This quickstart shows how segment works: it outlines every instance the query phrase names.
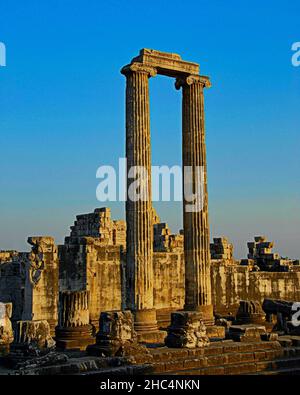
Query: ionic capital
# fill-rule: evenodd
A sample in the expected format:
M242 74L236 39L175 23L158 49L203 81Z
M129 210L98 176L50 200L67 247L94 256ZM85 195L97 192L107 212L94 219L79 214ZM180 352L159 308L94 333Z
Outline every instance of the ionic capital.
M182 77L184 76L176 78L175 87L178 90L185 85L200 84L204 87L210 88L211 87L211 83L209 77L205 76L197 75L190 75Z
M132 73L144 73L148 75L148 77L153 77L157 75L157 71L156 68L153 67L149 65L150 66L137 62L135 62L125 66L121 69L121 73L125 75L126 76Z

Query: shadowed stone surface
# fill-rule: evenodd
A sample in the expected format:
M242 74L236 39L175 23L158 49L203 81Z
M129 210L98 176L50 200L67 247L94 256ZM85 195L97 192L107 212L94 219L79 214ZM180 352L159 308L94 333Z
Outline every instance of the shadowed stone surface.
M257 301L249 301L241 300L240 303L239 309L238 309L236 317L235 324L261 324L265 322L266 320L265 316L266 316L265 312L263 311L261 303Z

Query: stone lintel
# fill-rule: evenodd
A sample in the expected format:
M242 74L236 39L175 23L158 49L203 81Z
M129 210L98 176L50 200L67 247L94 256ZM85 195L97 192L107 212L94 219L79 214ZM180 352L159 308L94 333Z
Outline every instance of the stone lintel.
M171 77L177 77L181 75L187 75L191 74L195 75L199 74L199 65L196 63L184 61L181 59L180 55L171 53L163 52L155 50L145 48L140 50L139 56L135 57L132 61L132 63L141 63L146 65L151 66L157 69L157 73L163 75Z

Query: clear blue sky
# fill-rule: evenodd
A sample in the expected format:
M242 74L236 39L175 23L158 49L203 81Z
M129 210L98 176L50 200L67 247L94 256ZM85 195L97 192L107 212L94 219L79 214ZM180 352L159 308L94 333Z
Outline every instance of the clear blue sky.
M125 81L119 70L144 47L179 53L184 59L200 63L201 73L211 76L213 87L206 92L206 119L211 231L213 236L226 235L234 243L237 257L246 256L246 243L256 234L265 234L275 241L280 254L300 257L300 158L299 154L300 98L300 69L291 66L291 44L300 40L299 19L300 1L225 1L221 0L159 1L33 0L2 0L0 4L0 40L7 46L7 67L0 70L0 249L27 249L26 240L28 235L53 235L60 244L77 214L91 211L102 204L96 201L95 192L98 181L95 177L97 166L117 163L119 157L124 155L124 95ZM173 81L161 76L151 80L151 108L153 164L181 165L181 94L174 89ZM163 203L158 206L160 216L176 231L181 225L181 205ZM124 217L123 204L110 204L115 218Z

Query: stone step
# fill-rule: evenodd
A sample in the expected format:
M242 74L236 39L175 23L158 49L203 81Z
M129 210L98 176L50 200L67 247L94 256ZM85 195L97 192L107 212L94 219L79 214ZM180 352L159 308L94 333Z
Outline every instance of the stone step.
M213 343L208 347L193 349L179 349L163 347L155 349L151 349L150 351L153 356L154 362L181 361L189 359L194 359L203 357L207 357L211 355L217 355L243 353L253 353L262 351L272 353L272 351L277 351L283 354L283 349L277 341L265 341L245 343L241 342L234 342L230 340Z
M184 374L207 375L212 375L223 374L227 375L234 374L257 374L263 372L276 372L291 371L300 372L300 357L293 358L277 359L278 360L271 359L262 361L250 358L246 361L241 361L237 364L239 357L234 363L234 360L230 361L226 360L226 354L223 358L223 362L218 364L217 362L221 362L221 355L218 359L212 360L209 358L204 362L200 360L190 360L181 365L175 362L167 364L165 364L165 370L157 369L154 365L154 374L173 374L177 375Z
M300 375L300 368L292 368L294 369L287 368L283 368L281 369L280 369L272 371L265 371L257 372L256 375Z
M236 364L221 366L212 366L200 368L177 370L172 372L160 373L154 373L160 375L166 374L171 375L228 375L245 374L256 373L256 363L244 363L242 364Z
M256 364L258 366L259 362L264 362L267 366L261 366L261 369L266 368L278 358L282 356L282 350L268 350L266 351L246 352L221 354L209 356L202 356L195 358L189 358L182 360L175 359L171 361L160 362L153 364L153 373L167 373L177 371L183 371L207 369L215 367L225 367L226 369L237 365L241 365L244 371L244 365ZM253 371L254 367L251 367L251 371ZM277 368L276 364L273 368Z
M70 375L79 374L84 374L88 372L104 370L110 370L114 368L119 368L123 366L128 366L127 361L123 358L116 358L112 357L110 358L83 357L79 358L73 358L69 359L66 363L48 366L32 367L24 368L22 373L20 370L16 371L19 374L27 374L50 375L59 375L66 374Z

